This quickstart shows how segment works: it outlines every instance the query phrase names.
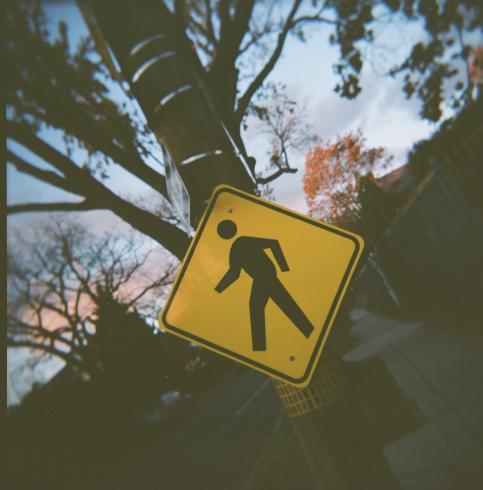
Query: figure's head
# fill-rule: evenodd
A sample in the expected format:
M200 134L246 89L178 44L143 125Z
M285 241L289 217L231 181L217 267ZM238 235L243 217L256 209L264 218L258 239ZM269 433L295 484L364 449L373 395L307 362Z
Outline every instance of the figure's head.
M233 221L229 220L222 220L218 225L217 229L219 236L225 239L229 239L233 237L237 232L237 227L235 223Z

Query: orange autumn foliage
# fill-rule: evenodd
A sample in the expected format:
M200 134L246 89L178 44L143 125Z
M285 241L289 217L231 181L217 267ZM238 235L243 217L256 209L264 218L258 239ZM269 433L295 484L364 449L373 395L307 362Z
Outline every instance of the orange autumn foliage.
M359 200L360 180L362 176L388 165L391 158L382 147L374 148L367 148L365 141L360 130L337 137L335 142L322 142L306 155L305 173L303 182L307 205L311 216L337 225L348 226L358 223L360 216L360 205Z
M471 81L474 85L483 85L483 45L480 45L473 48L469 58L469 64L468 68L469 74Z

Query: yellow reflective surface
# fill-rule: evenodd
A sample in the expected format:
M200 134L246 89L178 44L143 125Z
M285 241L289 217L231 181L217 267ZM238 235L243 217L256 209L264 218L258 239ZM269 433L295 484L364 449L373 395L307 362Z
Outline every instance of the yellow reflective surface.
M184 260L165 307L159 318L161 328L289 383L299 386L307 385L326 340L336 313L363 248L363 240L357 235L309 218L278 205L227 186L220 186L215 190ZM290 270L282 272L271 250L267 248L264 253L276 267L277 277L315 328L307 339L273 299L269 299L264 310L266 334L266 350L253 351L249 300L254 280L242 269L238 278L221 293L216 292L215 288L229 268L230 249L235 240L241 236L277 240ZM225 219L236 223L237 230L234 238L222 239L216 228Z

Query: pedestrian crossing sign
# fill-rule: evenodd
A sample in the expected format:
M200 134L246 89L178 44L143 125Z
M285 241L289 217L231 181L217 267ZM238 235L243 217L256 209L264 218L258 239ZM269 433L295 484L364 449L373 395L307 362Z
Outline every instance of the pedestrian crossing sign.
M336 315L363 248L363 239L355 234L297 213L279 205L228 186L218 186L214 192L185 257L159 320L162 329L293 385L303 387L308 385L325 344Z

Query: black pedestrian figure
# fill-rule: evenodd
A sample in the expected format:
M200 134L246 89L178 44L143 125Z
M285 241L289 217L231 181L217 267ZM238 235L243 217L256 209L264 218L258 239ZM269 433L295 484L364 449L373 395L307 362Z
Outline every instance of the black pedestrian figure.
M229 269L215 288L219 294L239 278L241 268L253 279L249 303L253 351L266 351L265 312L265 307L270 297L307 339L313 331L314 327L277 277L277 271L272 261L263 250L267 249L271 250L282 272L290 271L278 241L273 239L268 239L246 236L240 236L232 244L229 256ZM225 239L232 239L237 233L237 225L232 220L223 220L217 227L218 234Z

